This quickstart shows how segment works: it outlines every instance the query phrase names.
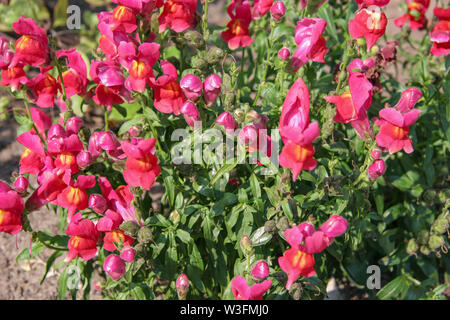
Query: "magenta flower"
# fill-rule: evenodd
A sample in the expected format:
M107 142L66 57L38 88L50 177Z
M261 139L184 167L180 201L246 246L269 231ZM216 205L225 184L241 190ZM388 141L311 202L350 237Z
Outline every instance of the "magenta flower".
M97 247L97 243L99 239L99 235L96 229L94 224L91 220L87 219L82 219L81 213L76 213L70 222L66 232L70 237L68 244L69 251L64 261L67 263L76 257L79 257L87 261L91 259L96 255L98 251Z
M154 107L159 111L165 113L172 113L179 116L181 107L184 103L186 101L186 97L183 92L177 80L177 70L173 64L172 65L169 61L163 60L161 62L161 67L163 71L163 75L159 76L156 80L150 78L150 85L152 86L154 93Z
M20 176L15 180L14 185L14 189L19 193L24 193L27 191L29 184L29 182L27 178L23 176Z
M86 64L83 59L80 53L73 48L68 50L59 50L57 53L57 58L64 56L66 56L68 61L67 65L67 69L62 75L67 95L68 99L69 98L76 94L81 95L85 94L88 82L87 75L87 69ZM61 79L58 78L60 88L61 90Z
M89 197L88 204L89 208L90 208L97 213L102 214L106 211L107 207L107 202L105 198L101 195L99 194L91 194Z
M121 63L128 71L129 75L125 81L125 85L130 91L144 92L147 83L149 83L151 77L153 77L153 66L160 57L160 45L156 43L144 43L140 45L136 53L136 49L134 44L130 42L121 42L118 47L118 52Z
M116 281L118 280L125 274L126 268L125 262L117 255L115 254L111 254L105 259L103 267L105 271L112 279Z
M279 157L279 162L281 166L292 170L293 180L296 180L299 174L303 170L312 170L316 167L317 163L313 156L315 151L311 143L318 137L320 130L317 122L310 123L309 116L310 107L309 96L309 91L302 79L300 77L290 88L283 104L281 114L279 127L281 138L285 144Z
M158 165L158 159L154 154L154 148L156 140L153 137L148 139L136 139L132 142L122 141L122 148L127 156L127 160L125 164L126 169L123 173L124 179L130 186L139 187L149 190L154 183L155 179L161 173L161 169Z
M216 120L216 123L225 127L225 129L233 130L237 128L238 125L233 115L229 112L228 112L224 111L226 112L221 113Z
M176 282L177 294L180 300L185 300L186 298L187 292L190 285L189 284L189 280L186 274L183 273L177 278Z
M310 60L325 63L324 56L329 50L326 46L326 41L322 34L327 24L325 20L318 18L305 18L298 22L295 32L295 42L297 43L298 47L292 58L292 63L295 71Z
M422 97L422 95L421 91L415 88L409 88L402 92L400 100L394 108L396 109L403 114L408 112L413 109L418 100Z
M199 112L197 108L193 102L188 100L183 105L180 110L184 117L187 123L190 127L194 127L194 122L199 121L201 120Z
M376 159L369 167L368 172L368 176L371 181L373 181L375 180L379 177L383 175L386 169L385 162L381 159Z
M385 108L379 111L380 120L376 121L375 125L380 126L380 130L376 137L376 140L379 146L387 149L390 154L397 152L403 149L406 153L411 153L414 151L411 140L408 136L409 132L409 126L416 122L422 110L413 109L403 114L394 108Z
M282 19L286 12L286 7L283 1L276 1L272 6L270 10L271 17L276 21L280 21Z
M131 263L134 259L136 254L136 250L134 248L127 246L129 247L124 247L121 252L120 256L124 261L129 262Z
M288 48L284 47L278 51L278 56L280 59L285 60L289 59L289 58L291 54L290 50Z
M335 215L330 218L316 230L312 224L304 222L297 226L287 229L284 233L287 242L294 248L308 254L313 254L321 252L334 241L334 238L342 234L347 230L348 224L345 218Z
M212 74L206 78L203 85L204 93L204 97L207 107L211 106L216 99L219 94L221 90L222 81L220 77L216 74Z
M257 280L262 280L269 276L269 267L266 261L264 260L260 260L256 262L251 271L252 277Z
M186 97L191 100L195 102L201 95L203 84L199 77L196 76L192 74L187 74L181 79L180 84L181 87Z
M263 300L262 297L265 292L269 290L272 285L272 280L266 280L260 283L255 284L250 287L247 282L243 276L236 276L232 281L232 293L236 300Z

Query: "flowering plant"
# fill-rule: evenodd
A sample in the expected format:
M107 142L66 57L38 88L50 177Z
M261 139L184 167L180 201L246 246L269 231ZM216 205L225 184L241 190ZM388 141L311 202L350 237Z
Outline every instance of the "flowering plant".
M425 16L429 2L407 1L409 12L395 20L386 13L390 0L324 1L233 0L227 4L228 19L218 26L210 23L212 2L184 0L113 0L112 10L97 12L94 27L83 29L79 47L62 46L50 28L44 29L37 19L21 16L11 25L17 39L0 38L1 85L10 89L10 97L24 103L12 111L18 123L17 140L23 147L17 173L12 174L11 183L0 181L0 232L12 235L27 233L33 242L19 257L25 259L40 254L44 247L54 250L47 262L44 280L50 269L59 270L58 297L88 298L92 287L110 299L301 299L323 299L327 294L327 281L332 278L358 289L361 297L394 298L442 298L449 281L450 262L447 254L449 215L448 169L450 88L449 67L449 8L434 8L433 26L428 26ZM53 235L31 222L34 213L51 207L59 218L60 234ZM417 44L410 30L428 28L428 32ZM91 112L100 112L103 120L93 126L87 121ZM404 79L392 70L400 68L418 74ZM375 264L383 276L368 277L367 269ZM390 21L402 30L391 35L388 27ZM103 280L91 285L94 273L100 273ZM409 44L416 52L414 57L406 49Z

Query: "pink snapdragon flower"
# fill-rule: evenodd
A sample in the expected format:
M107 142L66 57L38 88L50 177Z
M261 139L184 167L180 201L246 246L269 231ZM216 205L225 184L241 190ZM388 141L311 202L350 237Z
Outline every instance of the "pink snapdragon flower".
M347 230L348 224L345 218L337 215L333 215L323 224L316 230L312 224L304 222L297 226L287 229L284 233L286 240L291 246L291 247L306 253L313 254L321 252L334 241L334 238L342 234Z
M266 261L264 260L260 260L256 262L251 271L252 277L257 280L262 280L269 276L269 267Z
M316 167L317 163L313 157L314 153L314 149L311 143L318 137L320 130L317 122L310 123L309 114L310 108L309 95L309 91L302 79L300 77L290 88L283 104L281 114L279 127L281 138L285 144L279 157L280 165L286 168L290 168L292 171L293 180L296 180L299 174L303 170L312 170Z
M108 275L114 280L116 281L123 277L126 271L126 265L125 263L118 255L114 254L110 254L105 260L103 266L103 268Z
M212 105L220 93L221 89L222 81L220 77L216 74L212 74L206 78L203 84L204 96L205 102L208 107Z
M153 137L148 139L135 139L131 142L126 141L122 141L121 145L123 150L127 156L127 160L125 164L126 169L123 173L124 179L130 186L139 187L149 190L154 183L156 177L160 174L161 170L158 164L158 159L154 154L154 148L156 141Z
M349 33L354 39L365 38L367 47L367 50L370 50L379 38L385 33L387 22L387 18L384 12L377 6L369 6L371 7L359 9L354 18L349 21Z
M236 300L263 300L262 296L265 292L269 290L272 285L272 280L266 280L260 283L255 284L250 287L247 282L243 276L236 276L232 281L232 293Z
M326 46L326 41L322 34L327 24L325 20L318 18L305 18L298 22L295 32L295 42L297 43L298 47L291 60L294 70L296 71L310 60L325 63L324 56L329 50Z
M181 79L180 84L181 87L186 97L194 102L201 96L203 84L199 77L196 76L192 74L187 74Z
M386 169L386 167L385 162L381 159L377 159L369 166L368 170L368 174L369 180L373 181L375 180L379 177L383 175Z
M22 229L23 225L22 220L22 213L24 209L24 205L23 200L17 192L13 190L4 182L0 181L0 232L4 232L10 234L15 234L19 233Z
M222 33L222 37L224 41L228 43L229 50L235 50L240 47L246 47L250 45L253 41L249 34L249 26L252 20L251 7L248 1L240 2L236 5L237 1L232 1L227 9L228 13L232 20L227 24L227 29Z
M91 220L87 219L82 219L81 213L76 213L70 222L66 232L70 237L68 244L69 251L64 261L67 263L76 257L79 257L86 261L92 259L96 255L98 251L97 247L97 243L99 239L99 235L95 227L95 225Z
M165 113L172 113L176 115L180 115L180 110L182 106L186 100L186 97L183 92L177 80L177 70L173 64L165 60L161 60L161 67L163 71L163 75L159 76L156 80L150 79L150 85L152 86L154 93L154 107L159 111Z
M199 112L196 106L193 102L188 100L183 105L180 110L180 111L183 115L185 119L187 124L191 127L194 127L194 122L199 121L201 120Z
M379 146L387 149L390 155L403 149L406 153L412 153L414 150L412 146L412 141L409 137L409 126L416 122L422 110L413 109L403 114L394 108L385 108L379 111L380 120L376 121L375 124L380 127L380 130L376 137L376 140Z

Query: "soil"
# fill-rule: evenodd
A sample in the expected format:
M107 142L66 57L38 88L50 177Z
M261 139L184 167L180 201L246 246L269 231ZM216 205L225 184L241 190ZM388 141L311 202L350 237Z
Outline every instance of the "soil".
M16 256L23 250L30 247L30 237L28 233L21 232L16 236L0 233L0 282L0 299L57 299L57 272L50 271L42 285L39 285L45 269L45 261L52 252L46 250L35 259L16 262ZM17 172L20 155L24 148L15 140L17 125L13 119L5 121L0 121L0 179L9 183L12 172ZM33 228L41 230L45 228L54 233L58 233L57 217L54 213L44 208L30 216L30 221ZM392 0L385 10L389 21L386 33L390 34L399 32L393 23L394 19L402 15L399 5L404 0ZM224 25L226 21L225 6L225 1L217 0L210 7L209 15L212 23ZM337 289L335 284L333 289L341 292L332 296L336 299L351 298L347 293L351 292L340 285ZM101 293L91 288L91 299L102 299ZM416 31L412 35L419 38L424 36L424 32ZM101 280L101 277L97 271L94 278L93 288L96 281ZM431 0L430 8L434 8L436 0ZM400 79L405 79L406 75L402 73L398 75ZM427 15L431 19L433 13L429 9ZM47 1L48 6L52 6L55 1ZM4 90L0 90L0 96L6 94ZM13 101L13 107L21 102ZM93 118L94 127L96 121Z

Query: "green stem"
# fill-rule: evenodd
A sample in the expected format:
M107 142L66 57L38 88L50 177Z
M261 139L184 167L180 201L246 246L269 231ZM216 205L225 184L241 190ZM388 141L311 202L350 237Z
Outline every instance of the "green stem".
M243 72L245 56L245 47L242 47L242 55L241 59L240 70L238 79L239 85L237 95L237 100L235 101L239 102L240 100L241 89L243 85Z
M108 117L108 111L106 105L104 108L104 117L105 127L105 131L108 131L109 130Z
M271 52L272 45L273 39L273 35L275 27L275 25L271 23L271 30L268 41L267 50L267 54L265 59L263 63L265 66L263 76L258 87L258 90L256 94L255 98L253 102L252 107L255 107L259 98L261 91L266 79L268 71L269 63L270 60L272 55Z
M46 142L43 138L39 132L39 131L36 126L32 118L30 108L27 100L24 97L24 102L26 107L27 113L27 114L29 118L32 123L32 125L35 131L39 137L41 141L42 142L45 149L45 151L47 147Z

